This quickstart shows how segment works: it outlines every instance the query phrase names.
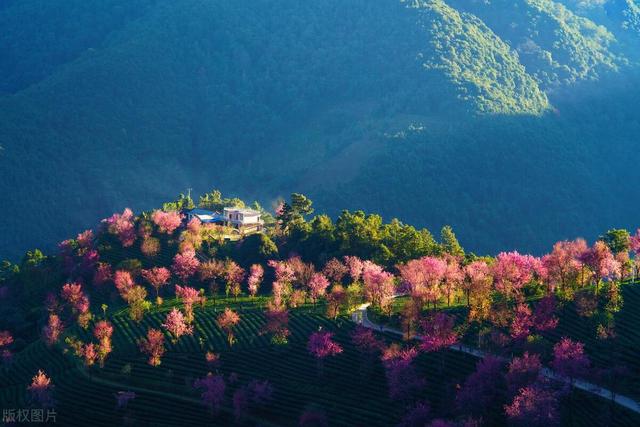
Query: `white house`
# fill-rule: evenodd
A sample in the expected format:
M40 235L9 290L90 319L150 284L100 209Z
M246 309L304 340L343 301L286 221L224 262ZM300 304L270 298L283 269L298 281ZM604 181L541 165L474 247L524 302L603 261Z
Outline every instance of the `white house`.
M243 233L259 232L263 230L264 223L261 218L261 213L255 210L246 208L237 208L225 207L222 216L226 225L238 230Z

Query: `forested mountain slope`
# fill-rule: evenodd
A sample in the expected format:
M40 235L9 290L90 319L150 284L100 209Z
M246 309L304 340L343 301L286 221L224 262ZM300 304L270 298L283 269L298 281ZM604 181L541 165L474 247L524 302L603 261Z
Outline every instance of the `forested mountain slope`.
M339 208L367 208L432 228L451 222L468 248L481 252L512 246L537 251L559 236L592 235L608 227L631 225L637 207L637 137L640 126L635 49L640 39L632 30L637 3L615 1L618 12L585 10L583 5L540 0L474 2L430 0L325 0L316 2L251 0L224 1L112 0L61 1L26 0L3 3L0 12L0 130L0 166L3 207L0 219L0 257L15 256L35 245L50 245L125 205L144 210L190 187L200 192L215 186L268 205L280 195L302 190L318 201L318 209L332 213Z

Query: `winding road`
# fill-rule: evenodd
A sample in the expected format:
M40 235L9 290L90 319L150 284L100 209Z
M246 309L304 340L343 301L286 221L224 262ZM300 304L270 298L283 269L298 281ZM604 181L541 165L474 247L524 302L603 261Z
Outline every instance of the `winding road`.
M640 414L640 403L626 396L615 393L610 390L584 380L577 379L573 382L575 387L586 392L606 399L614 402L623 407L636 413ZM371 303L366 303L359 305L352 314L352 320L356 323L373 330L403 336L403 332L398 329L374 323L368 317L367 310ZM458 351L480 358L485 357L488 353L478 349L462 344L455 344L450 347L451 350ZM549 368L543 368L541 372L544 377L560 381L566 382L567 380L558 375ZM413 338L420 339L418 334ZM506 358L500 358L506 361Z

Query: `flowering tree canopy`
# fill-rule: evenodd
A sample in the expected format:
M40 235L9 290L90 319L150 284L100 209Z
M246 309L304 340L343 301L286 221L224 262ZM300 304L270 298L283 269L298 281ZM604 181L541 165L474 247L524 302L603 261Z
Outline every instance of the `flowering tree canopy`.
M182 221L181 215L177 211L173 211L165 212L161 210L154 210L151 216L152 220L156 225L161 233L171 234L181 225Z
M106 226L109 233L117 236L123 247L129 247L133 245L136 239L135 226L134 224L135 216L129 208L126 208L122 214L115 213L110 217L102 221Z
M172 269L173 273L179 278L185 282L198 271L198 268L200 264L199 260L197 258L194 250L187 250L182 253L176 254L173 260Z
M588 358L584 353L584 345L565 337L559 342L554 345L553 351L554 357L552 362L552 366L556 373L569 379L572 383L575 378L584 374L591 363Z
M206 377L198 379L194 381L194 388L200 389L202 390L201 397L202 401L210 410L213 414L218 413L224 400L226 385L223 377L209 373Z
M173 337L175 341L184 335L191 335L193 332L193 327L187 324L183 315L182 312L175 308L173 308L171 312L167 316L165 321L162 325Z
M164 336L161 330L150 328L147 333L147 336L139 341L139 347L141 351L149 356L148 363L152 366L159 366L161 363L161 359L165 351L164 342Z

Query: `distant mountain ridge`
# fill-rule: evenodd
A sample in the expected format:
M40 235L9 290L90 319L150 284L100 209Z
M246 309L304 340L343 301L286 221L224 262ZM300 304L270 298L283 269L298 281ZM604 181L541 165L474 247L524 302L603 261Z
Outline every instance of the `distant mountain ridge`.
M433 229L451 222L467 247L480 252L511 245L534 251L561 235L589 235L611 226L631 225L635 203L621 200L639 173L626 166L615 176L605 172L634 162L640 118L630 106L638 104L638 4L630 0L612 0L588 8L587 2L539 0L488 1L438 0L326 0L318 2L272 1L150 0L25 0L0 6L0 25L5 35L0 44L0 184L4 208L0 218L0 257L15 257L33 246L50 245L124 206L145 210L190 187L200 192L215 187L269 204L278 196L301 190L318 201L319 208L334 214L340 207L373 209ZM532 211L531 200L537 200L545 212ZM508 227L509 233L495 231L498 226ZM546 226L549 234L533 234Z

